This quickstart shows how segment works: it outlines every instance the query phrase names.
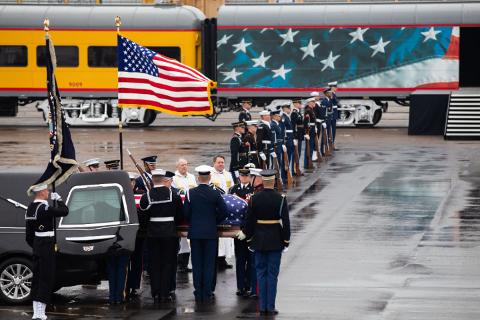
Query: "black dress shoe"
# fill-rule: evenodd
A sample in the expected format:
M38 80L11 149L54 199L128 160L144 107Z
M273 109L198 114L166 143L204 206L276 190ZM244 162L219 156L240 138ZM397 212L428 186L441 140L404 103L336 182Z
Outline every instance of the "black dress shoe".
M269 315L278 315L279 311L275 309L273 310L269 310L267 311Z
M260 316L267 316L268 314L268 312L264 310L260 310L259 314L260 312Z
M154 300L154 304L159 304L160 302L160 301L159 297L154 297L153 300Z
M242 290L237 290L236 293L237 296L243 296L247 293L246 292L243 288Z

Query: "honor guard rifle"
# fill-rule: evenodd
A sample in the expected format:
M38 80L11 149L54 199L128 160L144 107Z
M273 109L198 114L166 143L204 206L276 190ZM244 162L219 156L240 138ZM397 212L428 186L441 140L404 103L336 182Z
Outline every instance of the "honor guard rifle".
M323 157L321 152L319 144L318 136L315 132L314 139L314 143L316 151L317 157L317 162L320 163L323 161ZM323 126L320 126L320 131L322 127Z
M5 201L13 205L17 208L20 208L26 210L27 208L27 206L20 203L12 199L3 197L4 196L0 196L0 199Z
M310 135L308 140L307 138L305 141L306 143L306 149L307 165L307 169L313 169L313 165L311 157L311 153L310 140Z
M287 178L287 187L289 187L293 186L293 178L290 169L290 165L288 157L288 154L286 150L283 151L284 165L285 169Z
M295 176L301 176L302 173L301 172L299 160L298 142L299 141L294 142L294 172Z
M126 149L128 154L130 158L134 164L136 168L139 173L142 180L144 184L147 189L147 191L150 191L152 187L151 183L150 182L147 178L145 170L139 165L133 156L129 149Z

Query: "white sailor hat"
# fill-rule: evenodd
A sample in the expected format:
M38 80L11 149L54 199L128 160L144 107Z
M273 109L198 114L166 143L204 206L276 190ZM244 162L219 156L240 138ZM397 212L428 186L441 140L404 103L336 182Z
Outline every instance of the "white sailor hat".
M330 87L336 87L338 85L338 81L332 81L334 82L329 82L327 85Z
M249 121L245 121L247 126L253 125L257 126L258 124L258 120L247 120Z
M133 180L137 178L138 176L138 174L134 172L128 172L129 179Z
M195 168L195 171L200 175L209 175L213 169L211 166L205 165L200 165Z
M167 170L161 169L156 169L151 171L152 176L161 176L165 178L172 178L175 174L172 172Z
M250 175L255 176L261 176L260 172L263 170L260 168L250 168Z
M91 158L93 159L89 159L83 162L85 166L99 165L100 163L99 159L97 158Z
M38 192L42 191L46 189L48 189L48 185L46 184L40 184L33 186L31 190L33 192Z
M259 112L259 115L262 116L270 115L270 111L268 110L261 110L263 111Z
M310 93L310 97L315 97L320 96L320 93L318 91L314 91Z
M266 181L275 180L276 172L277 174L276 170L262 170L260 173L260 175L264 178L262 179Z
M256 168L255 164L253 163L246 163L248 164L244 165L244 168L253 169L251 168Z
M306 103L311 102L315 102L315 98L311 97L311 98L306 99Z

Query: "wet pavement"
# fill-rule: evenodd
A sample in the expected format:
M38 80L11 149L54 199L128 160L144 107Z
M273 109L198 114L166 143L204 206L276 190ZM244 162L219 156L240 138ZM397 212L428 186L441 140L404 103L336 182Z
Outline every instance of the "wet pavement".
M406 129L378 129L340 129L338 139L339 151L318 169L302 178L294 189L288 191L293 234L290 250L283 256L277 302L280 313L276 319L433 319L480 319L480 160L480 143L444 141L442 137L407 136ZM86 289L79 286L60 290L55 296L56 307L49 319L256 319L256 301L235 296L235 273L231 269L219 274L215 303L208 306L196 306L193 299L191 274L178 276L177 304L155 307L148 293L149 287L145 285L140 301L112 308L107 305L108 289L104 281L98 289ZM177 156L186 156L192 166L208 161L215 153L227 154L230 130L218 128L149 128L137 130L126 130L124 134L125 144L139 158L150 153L159 153L160 166L172 169ZM18 168L16 164L41 171L38 159L48 159L45 128L0 128L0 169ZM115 157L118 151L116 131L111 129L74 129L72 133L80 161L95 156L105 159ZM29 319L30 305L14 307L0 304L0 319ZM125 162L127 169L134 169L130 163Z

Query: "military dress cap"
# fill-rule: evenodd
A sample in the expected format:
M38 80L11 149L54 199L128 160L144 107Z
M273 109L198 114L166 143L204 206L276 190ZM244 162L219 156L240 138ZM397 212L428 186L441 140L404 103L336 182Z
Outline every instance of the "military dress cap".
M331 88L329 86L327 89L326 87L323 91L324 94L327 93L331 92Z
M310 93L310 97L315 97L320 95L318 91L314 91Z
M138 176L138 174L134 172L128 172L129 179L131 180L135 180Z
M30 190L33 192L38 192L42 191L46 189L48 189L48 185L46 184L40 184L35 186Z
M242 168L244 169L240 169L238 170L240 175L243 176L248 176L250 173L250 169L246 168Z
M88 166L86 167L97 165L97 167L100 163L99 159L97 158L91 158L93 159L89 159L83 162L85 166Z
M109 169L118 169L120 164L120 160L106 160L108 161L104 161L105 166Z
M272 115L280 115L281 111L279 110L274 110L269 113Z
M334 82L329 82L328 85L330 87L337 87L338 83L338 81L332 81Z
M256 168L255 164L253 163L247 163L244 167L244 169L247 169Z
M260 174L262 170L263 169L257 168L250 168L249 171L250 171L250 175L255 176L261 176L261 174Z
M161 176L165 178L172 178L175 174L172 172L167 170L161 169L154 169L156 170L152 170L151 174L153 175L151 176Z
M268 110L261 110L263 111L259 112L259 115L262 116L270 115L270 111Z
M213 168L210 166L206 165L203 165L196 167L195 170L199 175L210 175L211 171L213 171Z
M275 180L276 170L262 170L260 173L264 180L268 181L269 180Z
M302 99L298 98L296 98L292 100L292 103L301 103L302 101Z
M156 164L157 160L157 156L148 156L140 159L142 160L142 161L148 164Z
M242 99L241 102L242 103L248 103L252 104L252 99L244 98L246 99Z
M239 122L235 122L231 123L232 127L235 128L239 127L243 127L245 126L245 122L243 121L237 121Z
M282 109L287 108L289 108L290 110L291 106L290 104L284 104L283 106L282 104Z
M306 100L307 104L309 102L315 102L316 101L315 98L311 97L313 98L309 98Z
M257 126L258 124L258 120L249 120L245 122L247 126L251 126L252 125Z

